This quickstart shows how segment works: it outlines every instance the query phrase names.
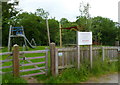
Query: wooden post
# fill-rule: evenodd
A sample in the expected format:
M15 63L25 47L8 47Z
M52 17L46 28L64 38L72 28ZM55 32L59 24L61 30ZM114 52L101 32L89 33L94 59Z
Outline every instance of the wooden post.
M46 48L45 59L45 63L46 75L48 74L48 48Z
M60 35L60 47L62 47L62 33L61 24L59 23Z
M59 49L55 48L55 76L59 75L58 74L58 50Z
M102 47L102 59L104 62L105 54L104 47Z
M92 59L93 61L92 54L92 45L88 46L91 48L89 48L90 54L90 66L92 69Z
M50 43L50 59L51 65L50 66L51 74L54 76L56 76L56 61L58 64L58 59L56 59L56 55L57 55L55 47L55 43Z
M77 68L80 69L80 48L78 42L78 30L77 32Z
M46 19L47 30L48 40L50 46L50 37L49 26L47 18Z
M11 49L11 29L12 25L10 25L9 33L8 42L8 51L12 50Z
M78 53L77 58L78 56L77 63L77 68L80 69L80 48L78 44L77 49L77 55Z
M19 77L19 47L16 43L13 47L13 76L15 77Z

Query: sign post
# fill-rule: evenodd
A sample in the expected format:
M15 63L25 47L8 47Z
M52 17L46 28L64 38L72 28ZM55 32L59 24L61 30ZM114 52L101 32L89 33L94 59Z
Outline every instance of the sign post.
M77 32L77 41L78 55L78 64L81 64L80 63L80 49L79 45L89 45L89 51L90 61L90 65L92 69L92 32ZM80 65L78 65L78 66L79 66Z

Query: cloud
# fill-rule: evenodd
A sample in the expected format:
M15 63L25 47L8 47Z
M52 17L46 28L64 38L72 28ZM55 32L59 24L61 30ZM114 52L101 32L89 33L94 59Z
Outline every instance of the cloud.
M71 21L74 21L76 18L76 16L80 15L79 10L79 6L81 1L82 3L82 0L21 0L20 1L19 7L23 9L25 11L31 12L35 12L37 8L43 8L44 10L49 12L50 14L50 16L55 17L56 17L56 19L60 20L62 18L66 18ZM118 18L117 19L118 10L117 6L118 4L118 0L83 0L85 2L89 2L91 7L90 12L91 16L101 16L113 19L115 22Z

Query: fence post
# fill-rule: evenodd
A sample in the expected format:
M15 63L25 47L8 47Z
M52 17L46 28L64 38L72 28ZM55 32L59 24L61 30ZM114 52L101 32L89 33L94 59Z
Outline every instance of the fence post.
M50 70L52 75L55 76L56 76L56 62L57 62L59 61L56 59L56 52L55 43L50 43L50 63L51 61ZM57 60L57 61L56 61L56 60Z
M103 62L105 58L105 54L104 47L102 47L102 58Z
M15 77L19 77L19 47L16 43L13 47L13 76Z
M77 68L80 69L80 46L78 44L77 49Z
M45 58L45 63L46 75L48 74L48 48L44 48L46 49Z
M92 54L92 45L89 46L90 58L90 67L92 68L93 59Z

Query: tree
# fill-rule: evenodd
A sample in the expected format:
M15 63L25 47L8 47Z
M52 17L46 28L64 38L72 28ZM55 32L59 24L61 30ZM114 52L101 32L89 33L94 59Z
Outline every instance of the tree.
M104 45L114 45L116 37L116 31L117 31L115 26L115 22L114 22L108 18L104 18L99 16L98 17L94 17L92 20L92 25L93 39L95 41L100 42Z
M33 38L34 38L38 46L39 45L46 45L47 43L47 34L46 36L47 33L45 20L41 17L39 16L34 15L36 14L30 13L25 12L23 13L18 15L18 20L20 21L18 21L20 25L22 25L24 27L25 33L28 39L31 40Z
M18 13L22 10L19 9L17 9L14 7L14 3L11 3L7 4L7 2L2 2L2 45L7 45L7 41L5 40L8 40L9 29L10 25L15 25L15 17L18 15L16 14L20 14Z
M34 13L38 16L42 17L44 19L48 18L49 14L50 13L46 12L43 8L39 8L35 10L37 11Z
M55 42L57 46L59 43L59 23L56 19L55 21L55 18L50 19L48 20L49 24L50 34L51 42Z
M91 21L92 23L89 12L90 7L89 3L85 4L83 2L81 3L80 4L79 10L80 12L80 16L75 17L77 18L76 22L79 26L81 28L80 31L90 31L91 29Z
M76 44L76 31L64 29L62 29L62 37L63 45L68 44ZM77 26L78 25L74 22L71 22L66 19L67 18L63 18L60 20L62 27L62 28L73 27L73 26Z

